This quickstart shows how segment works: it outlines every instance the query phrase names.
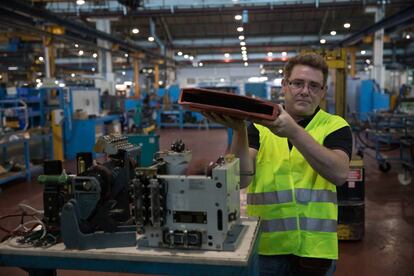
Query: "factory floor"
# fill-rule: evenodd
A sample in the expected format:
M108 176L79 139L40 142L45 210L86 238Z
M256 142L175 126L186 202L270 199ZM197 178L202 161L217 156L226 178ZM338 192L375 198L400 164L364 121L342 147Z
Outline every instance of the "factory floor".
M366 190L365 235L363 241L345 242L340 242L340 256L335 275L395 275L404 276L414 274L414 183L403 187L397 180L398 171L395 166L387 173L379 172L377 161L365 153L364 161L366 173L365 186ZM203 171L206 164L215 160L226 151L227 133L224 129L196 130L181 130L167 129L160 132L160 149L166 149L176 139L182 139L189 149L193 150L193 160L188 171L195 174ZM42 208L42 187L34 181L30 183L12 183L1 186L2 190L0 194L0 216L19 213L18 203L25 203L37 208ZM99 275L101 276L132 275L124 273L109 273L78 271L59 270L57 275L62 276L76 275L85 276ZM0 275L14 276L27 275L24 271L17 268L0 267ZM11 228L16 225L17 221L10 220L1 222L1 226ZM69 162L66 166L73 167L73 163ZM0 239L5 234L0 231Z

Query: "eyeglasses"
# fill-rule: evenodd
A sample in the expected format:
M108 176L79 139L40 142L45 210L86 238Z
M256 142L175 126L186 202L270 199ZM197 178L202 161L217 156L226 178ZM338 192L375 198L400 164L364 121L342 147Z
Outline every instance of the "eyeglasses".
M304 88L306 83L308 84L308 88L310 92L315 93L317 93L321 91L324 87L324 86L316 82L312 81L307 82L307 81L299 79L293 79L295 80L288 81L288 84L291 89L295 90L299 90Z

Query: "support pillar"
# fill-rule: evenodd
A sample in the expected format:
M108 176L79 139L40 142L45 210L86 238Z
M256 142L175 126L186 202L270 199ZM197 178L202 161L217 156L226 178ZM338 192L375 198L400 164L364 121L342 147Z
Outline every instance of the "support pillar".
M46 78L50 79L55 77L55 73L56 69L55 64L55 56L53 44L51 38L45 38L43 39L44 51L44 56L45 54L44 60L45 66Z
M108 90L109 95L115 95L115 74L113 73L112 62L112 55L111 51L107 51L105 50L99 49L98 56L98 71L100 76L104 79L104 83L95 82L96 87L101 88L101 90ZM96 25L96 29L103 32L111 33L111 19L94 19ZM97 43L98 47L106 49L112 49L112 43L101 39L97 39Z
M384 33L384 28L374 33L373 57L373 67L372 76L379 85L381 89L384 89L385 79L385 68L383 64L383 55ZM375 22L379 22L380 20L384 19L385 15L385 8L383 4L379 7L371 8L367 9L367 12L375 12Z

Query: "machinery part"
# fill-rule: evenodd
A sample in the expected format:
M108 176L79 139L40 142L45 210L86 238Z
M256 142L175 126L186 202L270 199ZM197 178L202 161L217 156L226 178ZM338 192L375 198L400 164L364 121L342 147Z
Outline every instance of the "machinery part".
M240 180L239 169L239 159L230 156L226 158L219 158L212 169L212 175L199 175L159 174L154 166L152 170L145 168L137 168L134 183L135 190L137 226L142 235L138 242L138 247L184 248L182 249L196 248L206 250L234 250L239 242L244 231L244 227L240 222L240 203L239 184ZM170 155L175 156L183 153L168 151L163 158L167 160ZM158 223L158 215L161 214L163 220ZM164 203L165 207L160 207Z
M390 163L385 161L386 162L382 162L379 164L379 168L382 172L386 173L391 169L391 165Z
M412 178L411 173L408 169L404 168L403 171L403 172L398 173L398 180L400 184L405 186L410 184L412 182Z
M179 153L184 151L185 149L185 145L181 139L179 140L178 140L171 144L171 151L173 151Z
M100 153L105 153L110 155L115 154L117 154L119 150L129 150L134 148L134 145L128 143L128 139L127 136L124 136L120 134L110 134L112 135L107 135L99 137L99 138L95 145L94 150L95 152Z

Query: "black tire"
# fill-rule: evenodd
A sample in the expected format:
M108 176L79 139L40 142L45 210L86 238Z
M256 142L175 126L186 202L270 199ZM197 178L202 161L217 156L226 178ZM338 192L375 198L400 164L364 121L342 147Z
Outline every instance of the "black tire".
M383 173L387 173L391 168L391 166L389 162L383 162L379 164L379 167L380 171L385 172Z

